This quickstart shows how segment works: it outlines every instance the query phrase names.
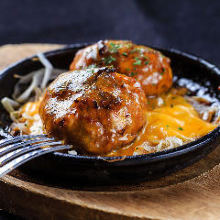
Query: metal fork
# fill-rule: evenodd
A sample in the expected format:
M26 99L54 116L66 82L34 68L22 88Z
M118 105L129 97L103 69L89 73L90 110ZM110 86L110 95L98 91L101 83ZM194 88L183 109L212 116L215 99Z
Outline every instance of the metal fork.
M67 149L69 149L72 147L69 145L63 145L63 141L57 141L56 142L54 138L47 137L46 135L22 135L24 136L20 136L7 138L0 140L0 178L14 169L28 161L32 159L51 152Z

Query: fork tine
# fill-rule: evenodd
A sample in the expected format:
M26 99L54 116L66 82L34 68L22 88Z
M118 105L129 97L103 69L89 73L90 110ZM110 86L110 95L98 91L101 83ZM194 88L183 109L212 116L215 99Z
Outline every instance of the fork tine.
M41 142L46 141L54 141L54 138L50 138L45 136L45 137L37 139L31 139L24 142L24 141L19 143L7 145L7 146L0 148L0 157L5 154L13 150L15 150L19 148L27 146L28 144L32 144Z
M4 164L19 156L29 152L37 149L41 147L45 147L54 145L57 146L55 145L60 145L63 143L60 141L56 141L58 142L44 142L37 144L33 145L35 144L29 145L28 146L21 148L17 148L19 149L10 152L6 154L1 157L0 158L0 167L3 166L4 166Z
M61 145L56 147L41 148L31 152L29 152L16 158L8 163L2 167L0 167L0 178L14 169L30 160L45 154L56 151L60 150L69 149L72 147L69 145Z
M17 142L20 141L31 139L43 137L47 136L45 135L25 135L21 136L13 137L13 136L9 138L7 138L0 140L0 147L4 146L3 147L9 144L12 144Z

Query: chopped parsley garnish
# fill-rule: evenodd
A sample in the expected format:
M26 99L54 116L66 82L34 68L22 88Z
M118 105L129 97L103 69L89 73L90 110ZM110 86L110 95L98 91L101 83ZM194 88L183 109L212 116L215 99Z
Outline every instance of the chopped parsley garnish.
M170 127L168 126L170 125L166 125L166 128Z
M165 68L163 66L162 71L160 74L163 75L165 72Z
M110 44L110 48L109 49L110 53L117 53L119 48L122 46L118 44L115 44L111 42Z
M135 58L136 61L132 64L135 65L141 65L141 61L140 58L136 57Z
M129 55L125 52L123 52L122 55L127 56Z
M132 72L131 71L130 76L133 76L137 74L138 73Z
M145 61L144 64L147 65L149 64L149 61Z
M177 128L182 131L184 129L181 127Z
M129 72L130 70L130 68L126 68L125 70Z
M110 64L114 61L116 61L116 58L115 58L111 56L107 56L109 57L104 57L104 62L106 65Z

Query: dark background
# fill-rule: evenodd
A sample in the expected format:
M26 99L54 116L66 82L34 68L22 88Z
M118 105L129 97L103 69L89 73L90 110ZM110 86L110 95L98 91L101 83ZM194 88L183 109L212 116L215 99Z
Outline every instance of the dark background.
M127 0L31 0L0 0L0 44L32 42L62 43L66 44L89 41L92 42L102 39L129 39L139 43L145 43L153 46L169 48L172 47L201 56L216 64L220 64L219 54L220 24L220 0Z
M94 42L103 39L128 39L140 43L163 48L174 48L200 56L215 64L220 65L219 39L220 39L220 0L153 0L61 0L0 0L0 45L12 43L57 43L68 44L80 42ZM0 210L0 220L16 219L17 218L8 214Z

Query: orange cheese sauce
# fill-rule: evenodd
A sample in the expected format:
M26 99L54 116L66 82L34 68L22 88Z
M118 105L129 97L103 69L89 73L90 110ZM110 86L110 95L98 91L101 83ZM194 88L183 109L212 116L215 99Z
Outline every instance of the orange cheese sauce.
M44 132L42 121L41 121L39 113L39 109L41 101L41 99L37 100L39 101L32 102L28 102L22 106L19 113L20 113L20 116L19 123L23 123L24 124L22 132L24 133L22 134L32 134L36 135L39 134L43 134Z
M146 126L135 141L130 145L116 151L111 152L108 156L136 155L150 153L159 151L179 146L185 143L190 142L203 136L210 132L217 127L217 125L201 120L198 113L191 104L189 104L183 96L179 95L175 95L171 93L162 96L157 98L153 98L149 100L148 105L148 111L146 112L147 122Z
M200 118L198 113L192 105L180 94L175 94L175 89L167 94L164 94L159 97L148 98L147 109L146 113L147 123L135 141L131 144L120 149L115 150L105 156L113 156L134 155L150 153L176 147L183 144L194 140L207 134L217 127L217 125L204 121ZM44 133L43 126L39 114L39 108L41 100L27 103L20 109L21 118L19 120L20 123L25 123L26 130L22 132L29 134L40 134Z

